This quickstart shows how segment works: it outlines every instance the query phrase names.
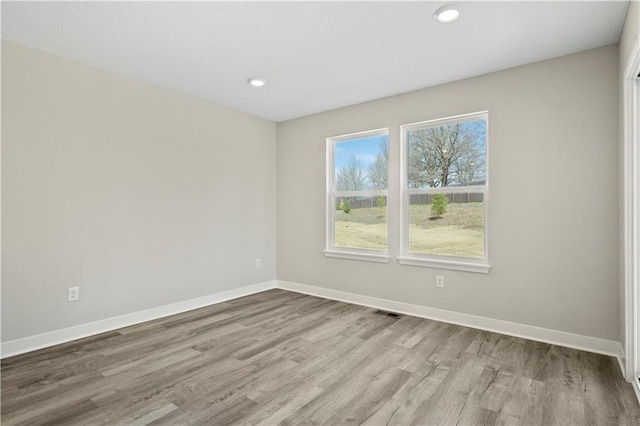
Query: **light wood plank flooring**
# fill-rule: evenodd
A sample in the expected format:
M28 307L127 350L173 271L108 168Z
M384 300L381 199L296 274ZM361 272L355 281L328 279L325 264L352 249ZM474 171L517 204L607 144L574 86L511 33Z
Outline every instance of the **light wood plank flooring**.
M640 407L630 385L624 382L613 358L409 316L394 318L371 309L280 290L270 291L3 360L1 374L1 424L198 424L217 425L240 424L370 424L473 425L488 424L521 425L640 425Z

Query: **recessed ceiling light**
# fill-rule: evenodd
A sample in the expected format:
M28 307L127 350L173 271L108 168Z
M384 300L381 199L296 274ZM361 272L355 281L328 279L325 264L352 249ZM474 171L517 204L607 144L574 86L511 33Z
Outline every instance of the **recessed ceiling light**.
M248 81L248 83L255 87L261 87L265 85L265 80L260 79L256 78L250 78L246 81Z
M451 5L447 5L440 8L436 10L434 14L434 18L440 22L445 23L451 22L455 20L459 17L460 13L458 9Z

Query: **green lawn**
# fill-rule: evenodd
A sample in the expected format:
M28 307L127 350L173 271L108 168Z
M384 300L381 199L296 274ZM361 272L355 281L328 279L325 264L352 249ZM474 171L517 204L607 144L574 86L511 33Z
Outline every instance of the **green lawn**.
M352 209L348 215L341 211L336 211L335 245L341 247L351 247L383 250L387 247L387 239L386 208L373 207L367 208Z
M431 205L410 205L409 243L411 252L444 255L452 255L470 257L483 257L484 244L483 239L483 203L450 203L447 207L447 211L441 219L431 220ZM346 214L342 211L336 211L336 246L375 249L386 249L386 210L375 207L371 208L352 209L350 213Z

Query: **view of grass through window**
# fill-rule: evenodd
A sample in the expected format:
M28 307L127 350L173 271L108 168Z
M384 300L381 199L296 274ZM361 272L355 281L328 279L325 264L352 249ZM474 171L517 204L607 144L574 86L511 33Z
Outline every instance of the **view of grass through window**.
M484 247L484 192L486 188L486 119L476 116L465 120L446 120L407 126L405 137L407 170L405 191L408 196L408 224L408 253L477 258L485 258Z
M379 250L385 250L387 246L387 220L386 197L380 196L376 197L347 197L338 200L337 206L335 228L335 245L338 247L344 247L361 248Z
M386 133L367 136L336 142L334 148L334 186L333 197L335 209L334 214L334 247L380 250L387 250L387 195L388 137Z
M470 199L470 201L451 202L447 200L445 212L439 215L434 214L432 200L426 203L414 196L410 203L409 214L409 251L417 253L427 253L431 254L482 258L484 249L484 208L482 200L482 194L440 194L451 200L461 200Z

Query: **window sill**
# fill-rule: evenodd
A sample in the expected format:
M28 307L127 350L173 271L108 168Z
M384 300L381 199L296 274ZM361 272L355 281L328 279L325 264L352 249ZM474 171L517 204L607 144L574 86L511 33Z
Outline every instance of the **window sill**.
M405 265L436 268L481 273L488 273L490 269L490 265L481 263L447 260L431 259L403 256L399 256L397 259L400 264Z
M388 263L390 258L389 255L385 254L369 253L332 250L327 249L322 251L326 257L339 258L345 259L366 261L382 263Z

